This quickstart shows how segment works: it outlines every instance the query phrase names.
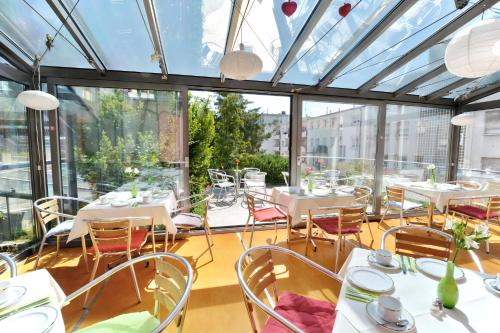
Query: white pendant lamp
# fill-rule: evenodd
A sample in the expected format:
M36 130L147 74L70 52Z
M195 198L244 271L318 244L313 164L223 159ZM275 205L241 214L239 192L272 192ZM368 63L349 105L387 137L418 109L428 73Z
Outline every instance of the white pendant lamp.
M445 52L445 63L449 72L457 76L467 78L478 78L495 72L500 70L500 56L495 45L500 39L500 19L491 19L482 21L457 33L449 43Z
M220 69L221 73L223 73L225 77L230 78L241 81L249 79L261 72L263 65L262 61L259 56L252 52L244 50L244 46L243 43L240 43L240 50L232 51L224 55L220 62Z
M472 113L468 112L467 113L463 113L456 116L452 117L451 122L453 125L458 126L466 126L472 123L474 119L474 117Z

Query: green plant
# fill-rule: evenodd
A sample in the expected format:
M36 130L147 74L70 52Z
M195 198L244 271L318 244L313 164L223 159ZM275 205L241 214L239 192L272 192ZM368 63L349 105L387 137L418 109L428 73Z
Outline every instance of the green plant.
M454 240L455 250L452 262L455 262L460 249L468 250L475 249L479 249L479 242L487 240L490 236L488 230L488 226L481 224L476 225L472 232L467 232L467 222L461 220L457 222L451 219L447 218L445 224L444 230L451 230L452 235Z

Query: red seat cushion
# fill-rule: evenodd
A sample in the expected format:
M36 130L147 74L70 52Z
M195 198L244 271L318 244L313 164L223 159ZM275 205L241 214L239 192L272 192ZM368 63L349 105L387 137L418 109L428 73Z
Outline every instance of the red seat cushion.
M286 215L280 210L274 207L268 207L270 208L265 208L259 209L255 211L254 216L255 220L261 222L271 221L281 219L286 219Z
M486 220L487 210L483 208L469 205L463 205L461 206L450 206L449 211L457 212L480 220ZM490 214L489 218L494 218L498 216L498 213L494 212L490 212Z
M313 221L316 225L326 232L330 234L338 234L338 223L339 225L338 217L325 217L321 218L314 218ZM358 228L353 226L348 226L350 227L344 227L341 229L341 233L344 234L354 234L358 232Z
M288 292L284 292L279 299L275 311L304 331L308 333L332 333L335 318L335 304L330 303L325 301L317 300ZM266 323L262 333L286 333L289 331L274 318L270 317Z
M140 229L138 230L131 230L131 251L134 251L140 249L148 234L148 230ZM101 253L120 252L127 251L127 246L125 242L121 243L113 244L109 243L99 244L99 250ZM94 245L87 251L91 254L95 253Z

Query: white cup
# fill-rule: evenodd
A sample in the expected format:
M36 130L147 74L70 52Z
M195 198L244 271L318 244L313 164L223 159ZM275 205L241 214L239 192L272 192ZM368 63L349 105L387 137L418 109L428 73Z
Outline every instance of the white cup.
M142 202L146 204L151 202L152 200L152 194L149 192L144 192L142 195Z
M400 320L402 308L402 304L400 300L394 297L387 295L382 295L378 297L378 306L377 310L380 317L384 320L388 322L396 322Z
M392 258L392 254L390 251L383 249L378 249L377 251L376 249L375 256L376 262L380 264L385 266L389 266L391 264Z
M100 196L99 199L99 203L102 204L107 204L108 202L108 198L105 196Z

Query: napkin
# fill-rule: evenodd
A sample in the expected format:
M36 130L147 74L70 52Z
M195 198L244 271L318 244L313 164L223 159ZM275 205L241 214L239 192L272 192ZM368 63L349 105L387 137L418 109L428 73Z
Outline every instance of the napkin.
M51 300L49 296L41 296L34 298L27 298L25 294L19 302L18 302L0 310L0 320L4 319L9 316L22 311L32 308L44 305L47 305L51 303Z

